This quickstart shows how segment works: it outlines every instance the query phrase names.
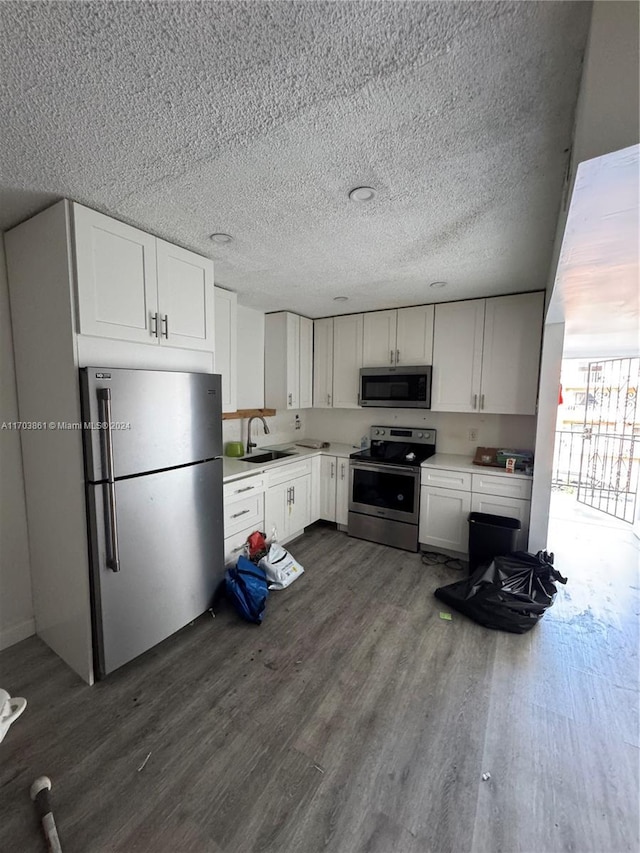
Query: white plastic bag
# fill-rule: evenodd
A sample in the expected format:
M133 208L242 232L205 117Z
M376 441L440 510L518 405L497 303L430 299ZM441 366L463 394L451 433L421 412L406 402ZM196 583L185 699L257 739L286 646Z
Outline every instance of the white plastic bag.
M258 565L265 571L267 579L269 583L269 589L283 589L287 587L298 577L304 572L304 568L280 545L276 542L272 542L267 555L260 560Z

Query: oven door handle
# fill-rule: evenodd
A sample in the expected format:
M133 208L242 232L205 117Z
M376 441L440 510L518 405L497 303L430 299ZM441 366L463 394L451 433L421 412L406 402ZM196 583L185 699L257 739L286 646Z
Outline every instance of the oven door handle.
M351 468L356 470L382 472L391 471L401 472L407 476L411 476L415 478L419 476L420 472L420 468L415 468L390 464L384 464L380 465L368 463L360 463L352 461L351 464Z

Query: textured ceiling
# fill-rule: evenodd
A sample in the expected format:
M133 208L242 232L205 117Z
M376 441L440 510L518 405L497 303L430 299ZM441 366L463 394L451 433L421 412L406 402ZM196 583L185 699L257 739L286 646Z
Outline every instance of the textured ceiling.
M0 228L6 229L60 197L70 197L214 258L216 283L238 292L240 303L270 310L286 308L312 316L338 313L334 295L350 296L339 308L347 312L540 288L546 286L591 6L572 2L435 2L241 3L206 3L12 3L0 3ZM357 205L347 199L349 188L367 184L379 190L375 201ZM234 235L234 243L216 247L207 237L218 230ZM445 279L448 287L429 291L428 282Z

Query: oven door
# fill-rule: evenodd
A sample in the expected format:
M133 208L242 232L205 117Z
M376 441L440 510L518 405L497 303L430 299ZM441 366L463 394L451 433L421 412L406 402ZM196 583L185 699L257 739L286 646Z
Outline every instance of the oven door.
M372 464L351 460L350 469L350 492L349 511L417 525L419 516L419 504L420 470L389 464Z

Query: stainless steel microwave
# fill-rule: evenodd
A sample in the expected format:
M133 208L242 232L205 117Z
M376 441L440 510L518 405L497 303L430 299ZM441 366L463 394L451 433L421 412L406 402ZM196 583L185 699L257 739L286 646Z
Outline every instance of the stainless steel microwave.
M370 367L360 369L360 382L359 405L375 407L417 408L430 409L431 400L431 391L432 369L431 365L420 366Z

